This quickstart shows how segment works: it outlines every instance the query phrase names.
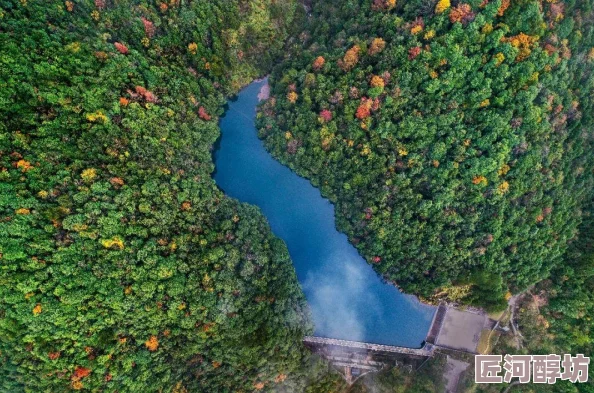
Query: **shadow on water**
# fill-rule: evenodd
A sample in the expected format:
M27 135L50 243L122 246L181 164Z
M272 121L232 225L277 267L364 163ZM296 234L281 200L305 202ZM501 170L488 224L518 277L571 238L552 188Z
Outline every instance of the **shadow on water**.
M394 285L386 284L348 241L347 237L335 229L334 206L307 180L299 176L273 158L265 149L262 141L258 138L254 123L259 92L266 80L253 83L240 92L235 100L229 100L227 111L220 121L222 135L214 153L216 171L214 177L217 184L227 195L259 207L267 218L274 234L285 241L301 284L311 309L315 326L315 334L319 336L381 344L414 347L421 347L436 308L420 303L416 297L401 293Z

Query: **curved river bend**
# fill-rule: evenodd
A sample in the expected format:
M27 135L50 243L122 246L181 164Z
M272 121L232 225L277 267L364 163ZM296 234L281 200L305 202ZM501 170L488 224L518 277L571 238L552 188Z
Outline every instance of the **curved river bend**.
M229 108L220 122L222 134L219 147L215 153L215 181L226 194L239 200L258 206L267 218L275 235L285 241L301 284L312 312L317 336L381 344L414 347L420 347L426 335L435 311L434 307L422 304L413 296L403 294L394 286L384 283L381 279L348 241L346 236L335 229L334 206L320 195L319 190L274 159L265 149L262 141L258 139L254 123L259 90L266 85L266 80L253 83L240 92L236 101L229 102Z

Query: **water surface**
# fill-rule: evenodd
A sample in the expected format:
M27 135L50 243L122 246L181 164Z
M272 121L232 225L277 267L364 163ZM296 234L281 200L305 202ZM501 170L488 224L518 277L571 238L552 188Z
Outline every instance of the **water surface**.
M311 309L317 336L399 346L420 347L426 335L435 311L434 307L422 304L414 297L400 293L395 286L384 283L348 241L346 236L335 229L334 206L320 195L319 190L274 159L265 149L262 141L258 139L254 123L259 90L266 85L266 80L253 83L240 92L236 101L229 102L229 107L220 124L222 134L219 147L215 154L215 181L225 193L241 201L258 206L267 218L275 235L285 241L301 284Z

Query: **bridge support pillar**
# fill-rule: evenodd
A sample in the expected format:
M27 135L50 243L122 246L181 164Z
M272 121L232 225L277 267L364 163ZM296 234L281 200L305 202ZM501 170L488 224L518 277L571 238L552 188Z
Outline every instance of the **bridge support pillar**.
M314 352L319 354L331 363L336 369L341 371L347 383L351 385L359 378L371 372L376 372L386 368L398 367L405 363L411 363L420 362L433 355L434 351L434 346L428 343L419 349L384 345L327 338L311 336L306 336L303 340L304 344Z
M346 366L344 367L345 371L345 379L346 381L350 386L353 382L351 366Z

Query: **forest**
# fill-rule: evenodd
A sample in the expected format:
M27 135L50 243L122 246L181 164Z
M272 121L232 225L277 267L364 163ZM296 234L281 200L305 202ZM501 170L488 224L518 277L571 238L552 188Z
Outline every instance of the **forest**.
M521 347L502 338L493 353L592 353L594 297L592 114L594 35L592 2L571 0L318 0L302 4L294 0L139 0L0 0L0 392L205 392L350 393L440 392L444 359L439 356L413 375L395 368L369 377L351 387L302 346L302 337L313 332L312 320L287 250L257 208L226 197L213 181L212 151L226 100L255 78L270 73L271 97L259 108L259 134L274 156L316 185L336 206L336 223L379 274L402 289L431 302L442 300L499 311L512 294L523 293L517 322L525 337ZM538 391L593 392L591 385L559 384ZM474 387L469 381L467 391L495 392L491 386Z
M404 290L434 301L441 299L498 310L506 307L506 299L546 278L563 263L570 242L577 237L583 206L592 189L591 133L594 44L591 1L479 0L466 2L432 1L351 0L338 3L327 1L315 8L311 23L271 75L273 97L259 109L259 132L272 154L308 179L336 204L338 224L378 273Z
M594 86L594 31L591 1L426 1L354 0L337 3L323 0L314 7L310 22L271 75L272 97L259 109L259 132L271 153L309 180L337 205L337 226L345 232L377 272L406 291L416 293L430 301L444 300L497 311L505 308L511 294L520 294L517 321L523 337L519 343L510 336L501 337L491 352L505 354L592 353L594 346L593 298L594 276L592 245L592 93ZM416 378L379 374L368 387L364 382L353 390L383 392L432 391L419 374ZM556 385L515 387L516 391L592 392L592 385L561 383ZM459 387L464 392L502 392L498 385L475 386L471 371ZM431 373L434 388L443 382L440 373Z
M528 291L519 305L518 326L524 338L520 344L503 336L494 348L493 353L500 354L510 353L525 354L574 353L592 354L594 350L594 324L591 316L594 310L594 239L592 231L594 220L591 196L584 209L584 218L579 228L580 236L569 244L564 263L553 270L550 278L542 281ZM592 383L574 385L567 382L559 383L554 385L540 386L538 392L589 393L594 392ZM500 391L492 386L483 386L478 392L485 393L496 393ZM469 375L465 386L470 390L474 384ZM519 392L533 392L529 387L525 387ZM593 374L590 367L590 382Z
M272 235L266 220L256 208L226 198L212 180L212 146L219 134L217 123L227 96L266 71L300 13L293 1L215 1L201 2L70 1L2 0L0 15L0 305L0 392L62 392L66 391L121 392L229 392L261 390L281 383L307 360L300 338L311 330L309 314L285 245Z

